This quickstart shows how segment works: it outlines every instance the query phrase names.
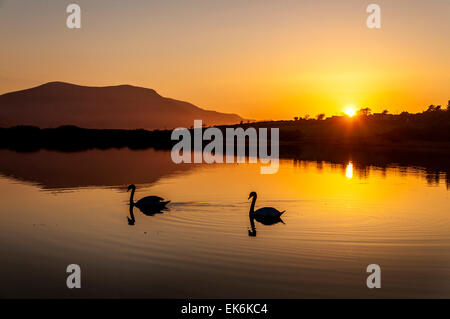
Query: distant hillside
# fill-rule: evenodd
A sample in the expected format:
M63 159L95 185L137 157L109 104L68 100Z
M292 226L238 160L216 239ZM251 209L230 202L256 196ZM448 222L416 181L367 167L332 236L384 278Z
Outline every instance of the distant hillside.
M51 82L43 85L25 90L8 93L0 95L0 127L9 127L19 125L31 125L43 128L65 125L74 125L87 128L134 129L140 128L147 129L171 129L177 127L189 127L193 125L194 119L201 119L206 125L218 125L239 123L243 118L235 114L221 113L202 109L190 103L164 97L158 94L155 90L127 85L100 87L89 87L60 82Z

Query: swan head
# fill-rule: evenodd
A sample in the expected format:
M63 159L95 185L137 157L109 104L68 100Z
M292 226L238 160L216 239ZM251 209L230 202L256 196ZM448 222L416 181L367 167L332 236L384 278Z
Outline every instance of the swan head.
M127 192L131 190L136 188L134 184L132 184L128 186L128 188Z
M251 197L256 197L257 196L256 192L252 191L249 195L248 199L253 198Z

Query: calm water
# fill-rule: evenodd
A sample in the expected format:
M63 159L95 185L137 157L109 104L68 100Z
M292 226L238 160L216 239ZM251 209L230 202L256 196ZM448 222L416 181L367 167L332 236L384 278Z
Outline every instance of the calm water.
M431 174L420 168L391 166L386 168L367 166L361 169L355 161L338 164L322 162L283 160L276 175L259 175L259 164L219 165L176 165L171 162L169 152L116 150L63 153L47 151L21 154L3 150L0 154L0 186L1 198L0 251L2 265L0 275L0 297L142 297L217 298L388 297L450 297L450 220L448 176L438 173ZM170 211L147 217L134 207L135 225L128 225L129 212L127 187L131 183L137 184L136 199L154 194L171 200ZM256 237L249 236L250 223L248 213L250 203L247 199L251 190L258 193L256 207L271 206L287 211L281 223L269 226L256 223ZM366 287L366 266L373 263L380 264L382 271L382 289L370 290ZM66 266L73 263L82 267L82 289L66 289Z

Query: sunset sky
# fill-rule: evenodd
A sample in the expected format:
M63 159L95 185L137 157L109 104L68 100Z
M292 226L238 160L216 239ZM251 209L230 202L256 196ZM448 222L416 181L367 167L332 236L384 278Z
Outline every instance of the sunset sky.
M152 88L162 95L191 102L200 107L225 112L233 112L250 119L286 119L307 114L314 116L323 112L328 115L339 114L348 106L370 107L375 111L420 111L430 104L446 104L450 97L450 0L421 1L411 0L370 1L298 0L225 0L105 1L0 0L0 93L27 88L51 81L61 81L94 86L129 84ZM74 30L66 28L66 6L74 1L82 7L82 29ZM366 8L371 2L381 5L381 29L368 29Z

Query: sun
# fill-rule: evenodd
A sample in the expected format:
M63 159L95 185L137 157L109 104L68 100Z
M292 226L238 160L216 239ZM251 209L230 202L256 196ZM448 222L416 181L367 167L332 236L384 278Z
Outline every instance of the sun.
M346 108L344 112L350 117L353 117L356 113L355 108L350 106Z

